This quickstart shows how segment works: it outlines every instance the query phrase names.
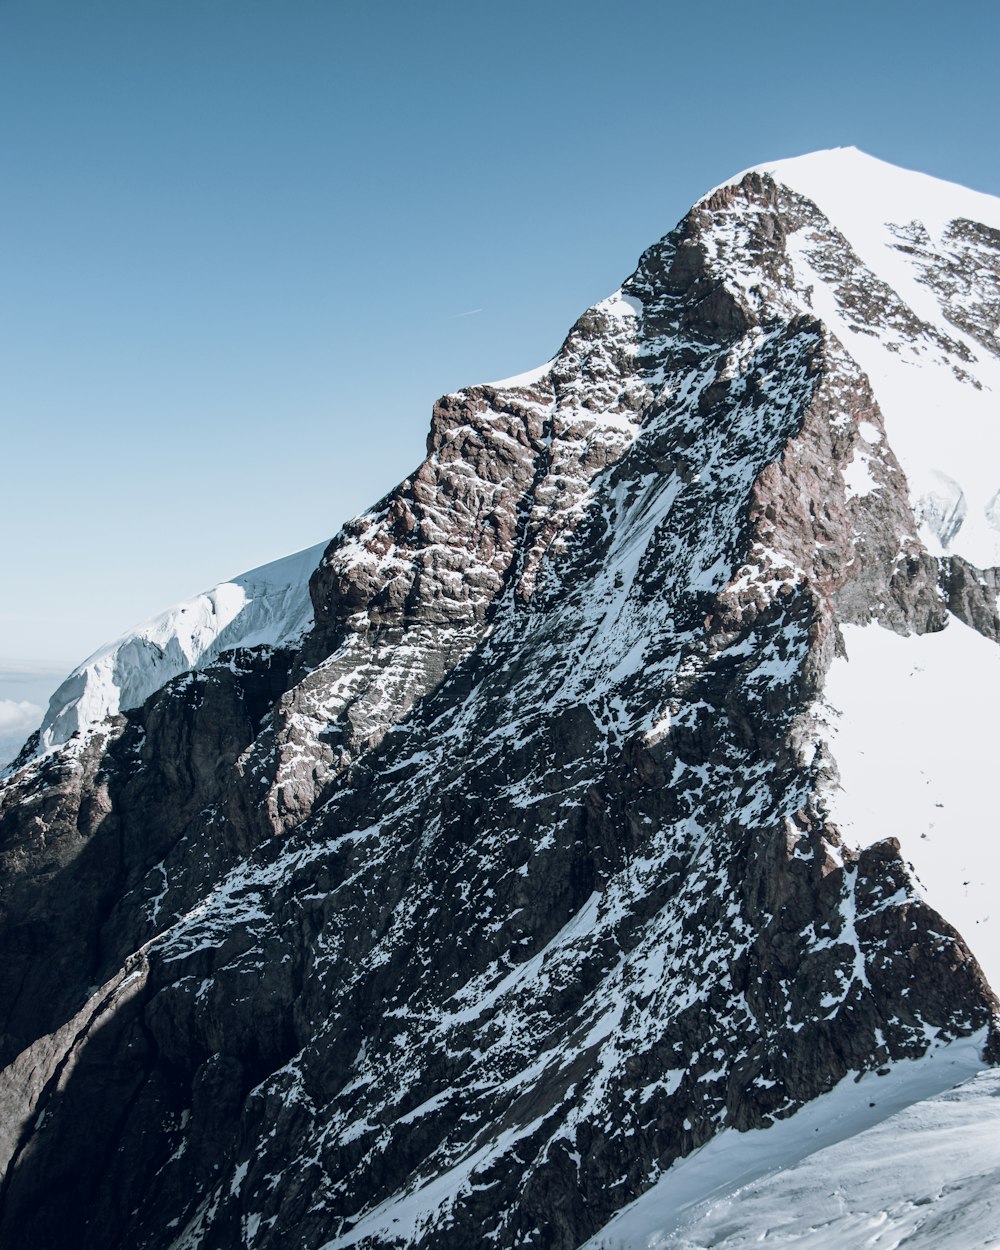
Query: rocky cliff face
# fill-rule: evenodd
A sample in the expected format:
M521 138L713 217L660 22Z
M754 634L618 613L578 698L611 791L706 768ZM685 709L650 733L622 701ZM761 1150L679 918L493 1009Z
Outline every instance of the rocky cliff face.
M66 743L28 747L2 787L2 1232L4 1246L228 1250L232 1247L574 1247L720 1130L759 1130L856 1075L928 1060L967 1036L992 1055L995 999L965 940L923 900L896 840L873 828L848 845L833 818L838 768L823 684L850 625L914 636L969 627L994 643L1000 635L987 499L964 554L954 540L985 487L923 463L893 385L910 363L976 407L999 366L994 311L1000 304L1000 233L970 217L870 212L907 280L890 283L868 234L849 238L801 184L853 171L855 198L887 175L868 158L830 154L748 174L711 194L645 255L620 292L586 312L544 370L441 399L418 471L330 542L309 579L312 613L301 614L281 577L263 587L253 619L283 622L264 642L228 624L233 650L209 647L137 705L93 709Z

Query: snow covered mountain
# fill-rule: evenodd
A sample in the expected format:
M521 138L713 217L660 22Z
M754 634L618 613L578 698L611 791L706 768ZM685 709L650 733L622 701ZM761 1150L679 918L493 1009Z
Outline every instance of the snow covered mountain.
M808 1131L830 1112L854 1134L870 1123L863 1102L897 1108L947 1088L995 1056L1000 923L989 902L994 874L989 724L1000 688L1000 413L1000 203L844 149L750 170L711 192L642 259L620 290L581 316L553 360L533 372L443 397L434 409L426 461L327 545L224 585L118 640L75 671L0 792L3 927L0 1235L7 1246L197 1248L577 1247L640 1229L666 1238L678 1207L744 1175L724 1161L772 1153L777 1166L836 1139Z
M222 654L239 649L283 648L300 639L312 624L312 607L308 591L309 576L323 555L324 543L250 571L219 585L156 616L103 647L77 667L55 691L41 727L36 750L48 751L99 725L119 712L137 708L175 677L210 664Z

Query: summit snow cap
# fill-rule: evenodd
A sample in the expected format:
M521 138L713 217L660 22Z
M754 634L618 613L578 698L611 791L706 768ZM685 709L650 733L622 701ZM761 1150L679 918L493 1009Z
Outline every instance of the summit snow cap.
M699 202L704 205L720 188L734 186L750 173L765 175L813 203L853 255L853 266L807 221L788 234L787 251L794 272L793 285L803 301L843 343L866 372L882 411L888 440L905 473L925 543L935 555L959 555L980 569L1000 565L1000 311L994 290L998 279L996 246L1000 236L1000 199L887 163L848 146L758 165L722 183ZM862 459L857 464L857 489L873 489Z
M725 180L702 197L707 200L716 190L739 182L750 172L770 175L773 179L807 197L856 244L847 228L853 223L858 229L858 239L875 220L885 223L919 219L931 234L940 234L952 220L961 217L1000 229L1000 199L955 183L891 164L852 146L819 150L799 156L754 165Z

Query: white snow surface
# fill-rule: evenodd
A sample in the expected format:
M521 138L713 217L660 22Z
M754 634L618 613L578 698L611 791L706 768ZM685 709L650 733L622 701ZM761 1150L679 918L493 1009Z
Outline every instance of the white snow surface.
M754 167L812 201L846 239L866 268L892 290L920 319L969 353L957 376L955 358L927 340L915 342L897 333L857 325L855 316L838 302L835 290L810 262L810 232L807 227L791 235L787 243L799 289L808 292L808 305L842 341L867 374L884 417L889 442L907 477L916 513L923 521L922 536L932 554L959 554L981 569L1000 564L1000 511L993 507L1000 485L1000 360L948 320L933 288L924 281L920 261L902 250L898 229L918 223L926 230L925 249L946 256L950 247L943 237L949 222L965 218L1000 230L1000 199L886 163L853 148L839 148Z
M728 1129L670 1168L650 1190L617 1214L581 1250L742 1250L757 1245L794 1246L799 1250L855 1250L869 1246L892 1250L905 1244L908 1250L961 1250L1000 1246L1000 1071L981 1071L984 1033L947 1045L935 1043L922 1059L897 1063L884 1075L846 1076L834 1089L769 1128L742 1133Z
M846 1110L841 1086L774 1128L744 1137L761 1140L737 1143L720 1138L672 1168L658 1185L624 1211L587 1244L587 1250L749 1250L750 1246L795 1246L796 1250L859 1250L866 1245L891 1250L994 1250L1000 1243L1000 1071L988 1070L970 1077L957 1087L894 1110L895 1093L886 1088L891 1078L865 1077L852 1093L880 1101L868 1112L877 1123L838 1140L838 1133L859 1123L858 1114ZM720 1180L714 1193L690 1197L713 1180ZM737 1145L747 1166L741 1174L736 1159ZM699 1174L700 1185L686 1184L687 1174ZM823 1113L834 1113L834 1125L823 1124ZM765 1140L780 1135L781 1144Z
M235 648L280 647L299 638L312 624L312 607L308 586L311 573L317 567L327 544L323 543L252 570L190 598L139 625L98 650L74 670L53 694L41 727L39 751L48 751L118 712L141 706L150 696L175 677L208 664L224 652Z
M800 192L815 203L855 245L866 237L877 246L882 246L881 225L887 222L907 222L919 218L931 233L939 234L950 221L961 216L1000 229L1000 199L917 171L908 170L872 156L853 146L819 150L797 157L759 164L725 181L724 186L738 182L748 172L768 173L777 181Z
M497 389L511 389L531 386L537 383L550 372L553 363L551 359L542 365L519 374L495 381L482 384Z
M877 625L841 627L848 657L835 659L826 680L825 697L831 749L840 773L840 786L827 795L832 817L848 841L862 846L886 837L899 838L904 858L912 863L926 900L962 933L993 986L1000 986L1000 906L995 895L1000 874L1000 823L993 770L996 766L996 709L1000 704L1000 647L952 616L945 631L903 637Z

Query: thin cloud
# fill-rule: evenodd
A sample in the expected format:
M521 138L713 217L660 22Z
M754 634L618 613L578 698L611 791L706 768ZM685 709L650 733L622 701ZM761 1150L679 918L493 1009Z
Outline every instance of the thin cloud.
M483 307L466 311L454 315L454 318L459 318L466 317L478 314L484 311Z
M0 699L0 733L7 735L21 734L26 735L33 731L41 722L43 711L41 707L28 701L15 701L8 699Z

